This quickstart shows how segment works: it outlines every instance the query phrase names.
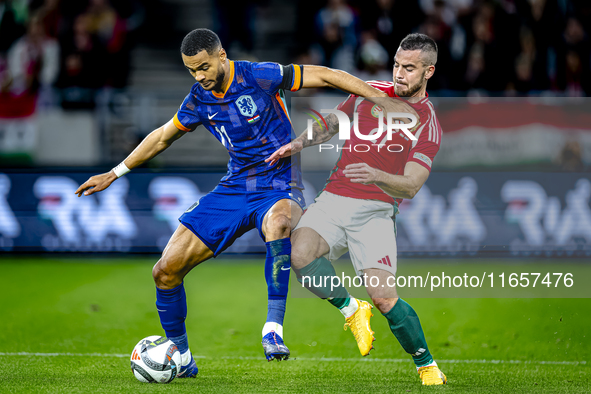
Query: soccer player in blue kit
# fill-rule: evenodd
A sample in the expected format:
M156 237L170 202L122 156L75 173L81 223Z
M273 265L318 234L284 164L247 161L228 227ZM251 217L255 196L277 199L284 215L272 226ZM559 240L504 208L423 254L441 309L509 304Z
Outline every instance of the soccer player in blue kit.
M295 91L301 88L336 87L348 93L379 101L387 95L347 73L319 66L282 65L229 60L216 34L208 29L196 29L184 37L181 48L183 63L196 81L172 120L148 135L124 161L107 173L94 176L79 187L75 194L89 195L103 190L119 177L156 156L178 139L202 125L226 147L230 156L227 173L216 188L189 208L179 219L181 223L172 236L152 272L156 287L158 313L167 337L177 345L182 355L182 367L179 377L195 377L198 369L189 348L185 324L187 305L183 280L186 274L203 261L217 256L248 230L257 228L266 245L265 275L268 289L268 313L262 341L267 359L287 359L290 353L283 341L283 321L288 290L291 251L290 232L300 218L304 204L302 193L303 188L298 156L282 159L272 168L264 160L294 137L283 95L285 89ZM385 109L392 103L384 101Z

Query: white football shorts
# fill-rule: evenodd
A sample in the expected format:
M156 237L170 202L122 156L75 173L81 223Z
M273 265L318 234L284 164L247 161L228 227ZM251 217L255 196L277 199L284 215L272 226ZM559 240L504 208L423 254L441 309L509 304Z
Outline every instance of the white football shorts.
M329 192L323 191L308 208L300 220L294 231L300 228L308 227L314 230L326 241L330 248L329 253L324 256L333 262L349 250L353 265L358 275L363 275L363 269L374 268L385 270L395 275L396 271L396 257L397 253L395 219L395 207L391 204L382 201L358 199L340 196Z

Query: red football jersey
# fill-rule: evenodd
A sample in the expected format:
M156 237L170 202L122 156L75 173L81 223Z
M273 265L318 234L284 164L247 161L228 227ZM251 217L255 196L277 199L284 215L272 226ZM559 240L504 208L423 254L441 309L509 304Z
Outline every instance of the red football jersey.
M429 100L428 96L415 103L408 102L415 110L419 116L416 126L411 131L418 141L412 141L400 130L393 130L391 140L387 140L386 120L384 115L384 131L378 139L368 141L360 139L351 128L350 137L340 149L342 153L331 173L324 190L339 195L353 198L378 200L394 204L395 200L374 184L366 185L359 183L353 183L342 172L348 164L365 163L374 168L393 174L403 175L406 162L413 161L420 164L430 171L434 157L439 149L442 134L442 130L436 116L433 105ZM377 134L380 107L365 99L357 105L358 97L352 95L338 106L338 109L346 113L352 121L355 110L358 114L358 128L361 135ZM391 97L396 97L393 82L379 81L367 81L371 86L385 92ZM397 204L403 199L396 199Z

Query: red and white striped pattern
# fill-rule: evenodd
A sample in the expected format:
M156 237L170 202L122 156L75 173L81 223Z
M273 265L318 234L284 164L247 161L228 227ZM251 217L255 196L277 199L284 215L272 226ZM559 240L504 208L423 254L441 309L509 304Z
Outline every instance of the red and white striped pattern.
M369 80L371 81L366 81L369 85L377 87L383 87L385 88L394 86L394 83L392 82L387 81Z
M427 119L414 135L418 139L412 143L412 148L414 148L420 140L420 137L425 127L428 133L427 141L440 145L442 130L438 121L436 117L433 104L426 98L422 100L421 99L420 103L425 103L429 109L429 113Z
M429 128L429 141L433 142L437 144L440 144L442 130L436 118L434 107L432 102L428 101L427 104L430 110L429 121L428 120Z

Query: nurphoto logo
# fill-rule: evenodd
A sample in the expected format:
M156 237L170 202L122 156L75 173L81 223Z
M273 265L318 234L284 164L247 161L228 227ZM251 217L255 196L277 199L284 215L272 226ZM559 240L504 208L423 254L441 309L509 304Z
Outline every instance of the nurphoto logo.
M417 139L411 131L417 124L417 119L415 115L408 113L392 112L388 112L386 118L386 122L384 122L384 115L383 111L377 111L376 115L372 109L372 115L378 117L378 122L379 126L366 135L362 134L359 130L359 125L358 112L353 112L353 123L348 116L345 112L335 109L322 109L320 113L311 109L312 113L306 113L313 118L307 120L307 138L312 141L313 137L313 126L314 122L328 130L328 125L321 113L331 114L335 115L338 121L339 135L339 140L349 140L351 137L351 123L354 124L352 128L355 136L361 140L371 142L371 144L357 144L352 148L357 152L367 152L372 148L369 146L376 146L378 150L384 146L387 141L392 141L392 135L401 131L408 140L417 141ZM392 144L387 146L388 152L403 152L404 146L397 144ZM319 144L319 151L336 148L331 144ZM399 119L409 119L410 123L404 123ZM337 145L337 152L340 147Z

